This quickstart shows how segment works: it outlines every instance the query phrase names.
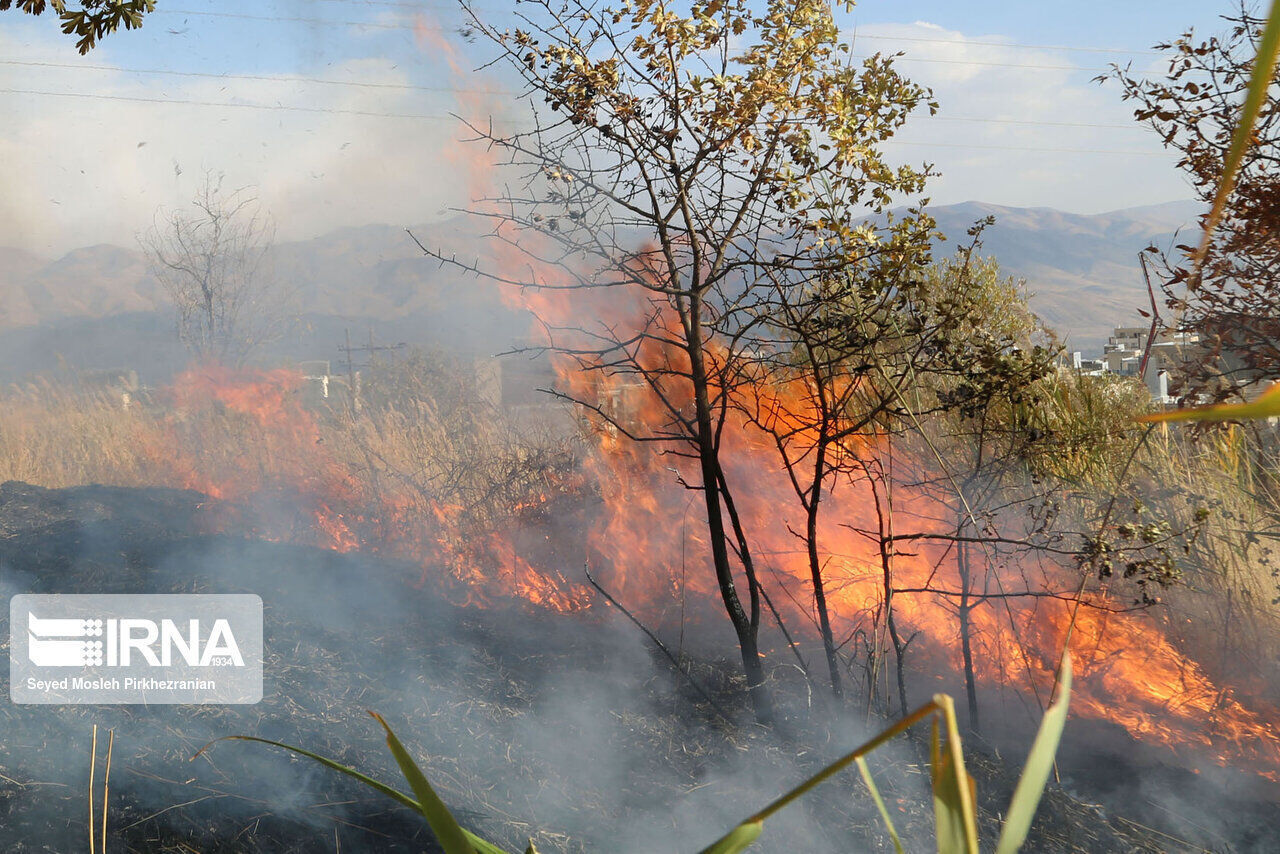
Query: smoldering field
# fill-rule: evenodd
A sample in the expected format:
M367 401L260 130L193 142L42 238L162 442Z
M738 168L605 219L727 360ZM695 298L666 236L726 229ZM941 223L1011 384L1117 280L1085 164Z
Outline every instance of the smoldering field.
M266 605L268 657L264 703L251 707L7 707L4 749L5 850L72 850L83 846L89 726L116 730L110 821L117 851L432 850L426 830L395 806L314 766L243 744L221 744L192 764L190 757L208 740L238 732L302 743L390 780L395 773L364 710L378 709L430 758L431 771L469 822L515 844L523 834L553 843L572 838L571 851L600 838L602 823L633 829L634 850L673 850L678 830L710 819L702 835L731 820L747 801L766 792L772 775L793 765L767 737L719 732L704 717L681 723L691 705L649 658L637 636L606 614L594 618L533 615L517 607L478 612L425 593L407 595L403 583L413 568L402 563L245 539L239 533L199 534L216 502L192 492L93 488L53 492L8 483L0 496L6 592L260 591ZM674 740L691 753L683 775L666 766ZM668 820L651 825L651 810L668 797L677 803ZM698 778L699 790L680 799L679 780Z
M0 416L0 496L0 567L6 592L254 592L265 600L266 699L255 707L7 707L1 766L7 849L82 848L91 725L117 730L110 822L113 844L132 851L432 850L429 836L407 813L322 769L253 744L221 743L192 764L190 757L213 737L245 733L296 743L392 781L396 773L365 710L381 712L417 754L465 824L514 849L532 836L543 851L692 851L883 725L862 699L834 718L778 637L767 658L786 724L773 733L751 724L727 629L697 581L645 595L641 568L671 579L672 543L689 550L677 576L697 574L696 515L683 530L648 530L655 515L633 496L628 516L607 516L610 487L589 460L617 439L552 408L495 408L483 390L484 374L425 355L367 374L359 414L340 398L316 402L295 372L193 371L125 405L118 391L47 384L11 391ZM1170 630L1171 616L1210 611L1218 603L1208 578L1142 625L1160 629L1154 638L1187 655L1178 692L1156 710L1116 664L1126 653L1091 634L1101 654L1081 676L1083 714L1069 727L1061 778L1046 800L1032 850L1268 850L1275 841L1267 732L1241 734L1222 723L1239 706L1266 722L1268 666L1232 660L1235 647ZM762 849L861 850L889 845L860 782L845 778L771 823ZM1027 692L992 677L981 693L987 736L969 741L987 824L1003 809L1035 717ZM902 741L872 762L913 851L932 846L927 771L918 745ZM936 689L963 692L945 639L922 635L913 650L908 685L917 702ZM583 584L586 562L661 636L720 710L667 664L644 636ZM600 521L606 538L619 541L626 525L655 539L625 569L605 565ZM1238 601L1235 644L1263 655L1270 627ZM1139 726L1171 720L1184 741L1169 744ZM815 655L810 628L795 619L803 650ZM1222 686L1215 706L1203 713L1205 684ZM683 493L678 484L654 496L664 505ZM1000 674L1003 664L980 661L979 672Z

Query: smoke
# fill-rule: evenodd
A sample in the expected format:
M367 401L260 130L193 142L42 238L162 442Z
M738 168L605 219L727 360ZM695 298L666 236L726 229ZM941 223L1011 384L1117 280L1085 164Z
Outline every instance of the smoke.
M408 850L415 825L373 796L314 765L253 744L221 743L192 764L187 760L205 742L224 735L249 734L288 741L344 761L389 782L400 779L365 709L381 712L424 763L444 795L472 827L514 847L533 835L546 850L690 851L732 826L866 733L860 725L809 755L763 731L725 729L717 719L692 712L687 686L656 661L642 634L616 614L556 615L516 606L481 610L452 607L431 584L419 591L406 587L413 568L390 561L243 539L235 534L198 534L211 507L194 492L91 487L59 492L8 484L0 494L0 591L7 597L20 592L256 592L264 599L266 656L264 701L250 707L93 707L5 706L0 788L8 802L5 842L68 849L82 842L90 729L116 730L110 805L113 833L128 840L190 838L209 846L243 832L249 850L312 850L339 835L343 850ZM814 852L843 850L828 838L832 829L796 808L770 825L772 838L802 840Z
M315 73L271 73L230 81L216 77L159 77L129 72L142 64L106 63L107 51L79 59L61 42L25 41L8 29L0 35L0 49L9 63L0 67L8 120L0 134L0 161L22 167L9 169L0 203L0 230L6 244L48 257L98 242L132 246L135 234L151 225L157 209L187 206L208 171L226 174L226 187L256 186L264 208L274 214L282 240L307 238L351 224L419 222L466 200L466 186L452 169L441 169L442 154L461 135L451 94L421 88L419 76L395 60L374 55L326 62ZM298 82L298 76L340 81L343 85Z

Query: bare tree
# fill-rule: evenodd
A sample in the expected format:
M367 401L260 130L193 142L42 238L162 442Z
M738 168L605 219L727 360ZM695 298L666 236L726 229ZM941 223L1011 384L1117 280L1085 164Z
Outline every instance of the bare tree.
M236 367L242 365L257 349L282 335L290 316L290 294L271 274L268 261L276 230L270 216L261 211L257 198L246 188L224 192L222 176L208 172L189 209L157 213L157 222L139 240L152 271L177 309L178 335L193 359Z

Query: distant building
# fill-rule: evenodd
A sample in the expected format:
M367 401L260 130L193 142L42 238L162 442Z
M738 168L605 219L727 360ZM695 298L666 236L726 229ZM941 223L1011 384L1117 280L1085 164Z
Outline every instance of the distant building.
M1099 359L1085 359L1079 351L1072 354L1072 368L1088 375L1116 374L1120 376L1141 377L1155 402L1170 403L1174 400L1169 394L1169 376L1187 359L1194 358L1198 350L1199 338L1195 334L1158 332L1152 341L1149 327L1115 327Z

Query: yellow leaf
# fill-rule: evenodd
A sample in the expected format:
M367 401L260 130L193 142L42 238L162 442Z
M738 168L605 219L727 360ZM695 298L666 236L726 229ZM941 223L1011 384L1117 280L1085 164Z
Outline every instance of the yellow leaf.
M1144 422L1196 421L1211 422L1258 419L1280 416L1280 381L1273 384L1253 401L1234 404L1215 404L1146 415L1137 420Z

